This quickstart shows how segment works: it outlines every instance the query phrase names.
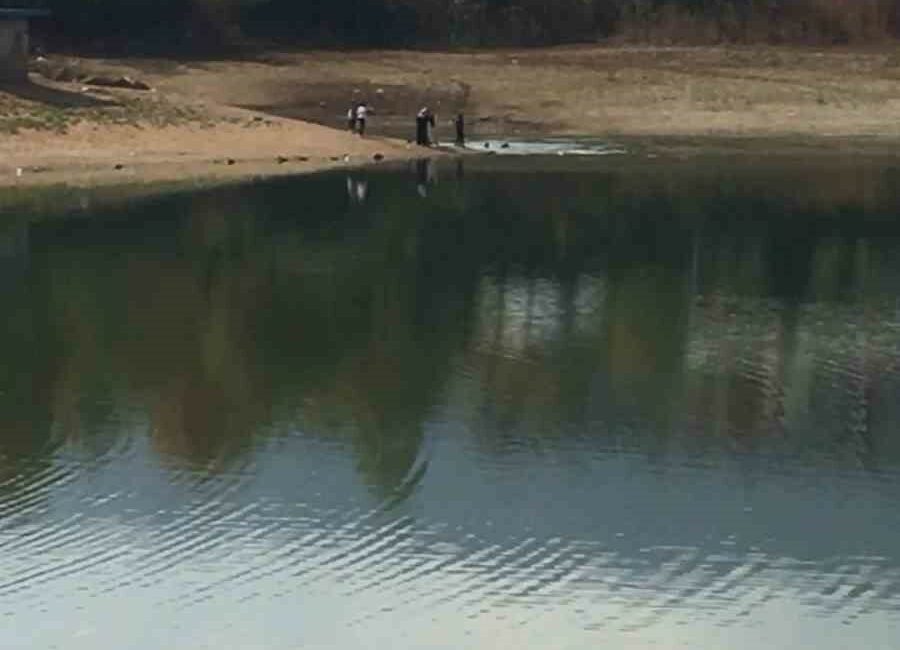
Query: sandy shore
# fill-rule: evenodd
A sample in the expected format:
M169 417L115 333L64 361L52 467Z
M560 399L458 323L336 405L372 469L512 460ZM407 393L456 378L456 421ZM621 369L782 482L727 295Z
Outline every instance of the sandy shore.
M893 153L900 141L900 59L887 49L858 51L775 48L653 48L585 46L543 49L478 52L324 52L272 53L249 60L217 61L50 59L51 64L79 73L60 82L32 72L32 85L0 92L0 186L93 185L197 179L238 179L367 164L378 154L385 162L436 154L408 144L416 108L427 103L439 113L438 136L445 140L451 136L450 118L461 110L466 114L470 136L527 137L546 135L583 135L654 142L659 148L706 140L712 147L822 149ZM343 122L348 103L363 98L375 106L376 114L366 139L346 132ZM84 75L126 75L149 84L151 91L85 85Z
M397 161L437 153L412 146L400 140L381 137L360 137L353 134L297 120L263 116L247 111L230 111L227 121L219 113L213 119L174 125L79 123L70 126L63 132L27 129L0 138L0 185L7 187L64 184L83 186L143 182L181 181L192 178L208 180L236 179L300 173L337 167L357 166L369 163Z

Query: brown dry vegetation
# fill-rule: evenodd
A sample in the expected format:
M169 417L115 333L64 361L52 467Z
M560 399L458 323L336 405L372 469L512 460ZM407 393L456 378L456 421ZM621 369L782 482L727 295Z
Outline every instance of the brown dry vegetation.
M378 112L374 128L400 136L411 136L413 113L424 102L436 108L448 136L447 122L458 109L466 112L473 131L485 134L698 135L782 136L803 135L898 137L900 133L900 51L893 48L863 50L757 47L624 47L574 46L554 48L463 53L381 52L316 52L272 55L256 62L211 62L200 65L184 65L171 72L150 75L154 84L169 93L191 94L217 104L238 105L340 127L347 104L356 97L368 98Z
M877 42L884 43L896 39L900 4L895 0L723 0L621 0L617 21L609 33L619 40L641 43L672 44L751 43L807 45L861 44Z

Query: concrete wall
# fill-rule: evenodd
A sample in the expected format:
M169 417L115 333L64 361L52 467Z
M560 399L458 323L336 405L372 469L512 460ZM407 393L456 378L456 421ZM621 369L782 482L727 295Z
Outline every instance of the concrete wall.
M0 19L0 81L23 80L27 79L28 50L28 21L24 19Z

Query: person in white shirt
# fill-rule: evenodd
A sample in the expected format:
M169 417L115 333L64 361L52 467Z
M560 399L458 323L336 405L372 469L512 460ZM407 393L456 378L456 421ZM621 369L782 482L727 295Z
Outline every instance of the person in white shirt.
M374 114L374 112L365 102L361 102L356 109L356 123L357 133L361 136L365 135L366 124L367 118L369 114Z

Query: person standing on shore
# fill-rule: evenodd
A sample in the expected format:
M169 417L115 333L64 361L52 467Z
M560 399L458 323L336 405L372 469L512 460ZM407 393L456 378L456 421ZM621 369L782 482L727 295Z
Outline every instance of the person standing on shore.
M456 136L455 141L455 145L461 147L465 147L465 127L464 116L462 112L459 112L454 120L455 132Z
M435 116L426 105L420 109L416 116L416 144L422 146L431 146L432 141L430 129L435 125Z
M374 114L374 111L368 106L366 102L361 102L356 108L355 112L357 133L361 136L365 136L367 118L369 114Z
M416 144L420 146L427 146L427 123L426 119L428 108L423 106L416 114Z
M426 125L427 129L427 133L426 138L429 147L436 143L436 139L434 135L434 131L436 124L436 117L435 113L428 109L427 121Z

